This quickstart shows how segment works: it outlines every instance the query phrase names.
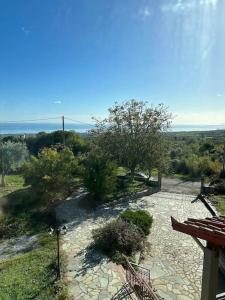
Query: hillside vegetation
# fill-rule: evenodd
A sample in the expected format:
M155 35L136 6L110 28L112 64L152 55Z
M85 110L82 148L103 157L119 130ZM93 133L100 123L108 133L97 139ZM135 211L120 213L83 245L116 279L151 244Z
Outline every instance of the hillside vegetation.
M225 212L225 204L224 193L225 181L224 170L225 160L224 141L225 131L210 132L174 133L168 132L171 121L171 115L164 105L151 106L141 101L131 100L120 104L116 103L109 110L108 116L102 121L96 121L96 127L86 135L81 136L74 132L68 132L58 131L50 133L39 133L23 139L17 136L1 136L0 151L0 169L1 175L0 200L0 238L2 242L7 239L33 235L38 235L37 247L4 262L0 262L0 298L33 299L66 299L66 294L63 283L58 281L56 277L56 268L55 237L50 237L47 233L50 227L55 227L61 226L55 218L55 207L80 188L85 189L87 193L80 206L94 208L103 203L129 196L137 192L151 187L149 179L158 173L164 176L174 176L185 179L198 180L204 175L209 183L215 183L217 194L214 199L216 205L221 212ZM144 213L139 211L135 213L128 211L118 219L116 225L123 230L124 235L115 237L116 246L112 254L124 253L130 255L140 248L131 243L133 232L142 244L144 239L143 235L148 234L152 223L152 218ZM100 237L101 245L106 245L103 236L109 238L109 231L115 233L114 222L97 234L96 241ZM119 242L122 237L126 237L126 247Z

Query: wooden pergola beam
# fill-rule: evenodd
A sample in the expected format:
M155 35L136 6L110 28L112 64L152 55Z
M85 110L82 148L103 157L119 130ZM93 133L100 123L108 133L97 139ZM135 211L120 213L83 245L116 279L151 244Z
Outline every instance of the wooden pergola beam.
M223 247L225 247L225 232L221 231L220 228L214 229L210 229L209 227L205 227L197 226L198 222L189 224L179 222L172 217L171 218L172 226L174 230L202 239L216 246Z

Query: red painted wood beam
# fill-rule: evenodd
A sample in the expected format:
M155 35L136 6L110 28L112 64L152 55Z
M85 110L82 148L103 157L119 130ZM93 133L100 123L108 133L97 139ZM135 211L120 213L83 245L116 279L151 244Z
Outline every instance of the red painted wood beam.
M214 230L207 228L200 227L196 225L193 225L181 223L176 220L172 217L171 218L172 226L174 230L199 238L205 240L210 243L217 246L224 247L225 247L225 233L222 233L224 232L218 230Z

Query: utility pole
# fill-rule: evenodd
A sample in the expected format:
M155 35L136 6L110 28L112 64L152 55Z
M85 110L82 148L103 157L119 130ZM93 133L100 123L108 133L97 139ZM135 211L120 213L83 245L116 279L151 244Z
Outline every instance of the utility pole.
M66 117L62 116L62 124L63 138L63 143L65 147L65 118Z

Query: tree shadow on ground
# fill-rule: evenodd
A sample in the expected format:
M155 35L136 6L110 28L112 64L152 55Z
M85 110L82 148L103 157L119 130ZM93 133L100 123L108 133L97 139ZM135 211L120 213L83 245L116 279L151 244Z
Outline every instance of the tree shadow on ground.
M118 217L120 213L129 208L130 203L133 205L138 204L138 208L145 208L145 203L138 200L144 197L153 193L148 191L148 192L135 194L125 198L101 205L92 210L88 209L80 208L79 201L85 200L86 193L81 193L81 194L69 199L58 207L58 217L60 217L62 221L67 223L68 228L68 232L73 231L75 227L80 226L89 219L91 223L95 224L97 220L101 219L101 224L109 220L114 217ZM92 244L91 244L77 253L73 258L80 258L81 262L81 266L78 266L75 277L83 276L90 270L97 266L103 261L109 261L109 259L102 253L94 248Z
M55 224L55 216L47 206L41 197L36 194L29 187L27 188L21 189L13 192L4 197L1 207L3 213L3 217L0 223L0 238L7 238L14 237L18 235L29 234L35 234L47 229L51 225Z
M76 275L73 277L75 278L80 276L84 276L87 272L97 266L104 260L108 260L105 255L100 252L96 251L96 249L91 245L83 249L77 253L74 257L76 257L83 256L82 263L82 267L81 267L76 271Z
M90 218L93 222L99 218L109 219L109 218L118 216L124 210L129 208L129 205L133 204L134 205L138 203L139 208L144 208L144 203L138 201L142 198L153 194L159 191L158 189L149 189L142 192L136 193L120 199L105 203L106 204L92 205L92 204L87 208L87 193L83 192L79 195L70 198L65 202L57 207L56 212L57 218L63 223L70 223L69 228L72 229L76 226ZM84 200L85 204L81 204Z

